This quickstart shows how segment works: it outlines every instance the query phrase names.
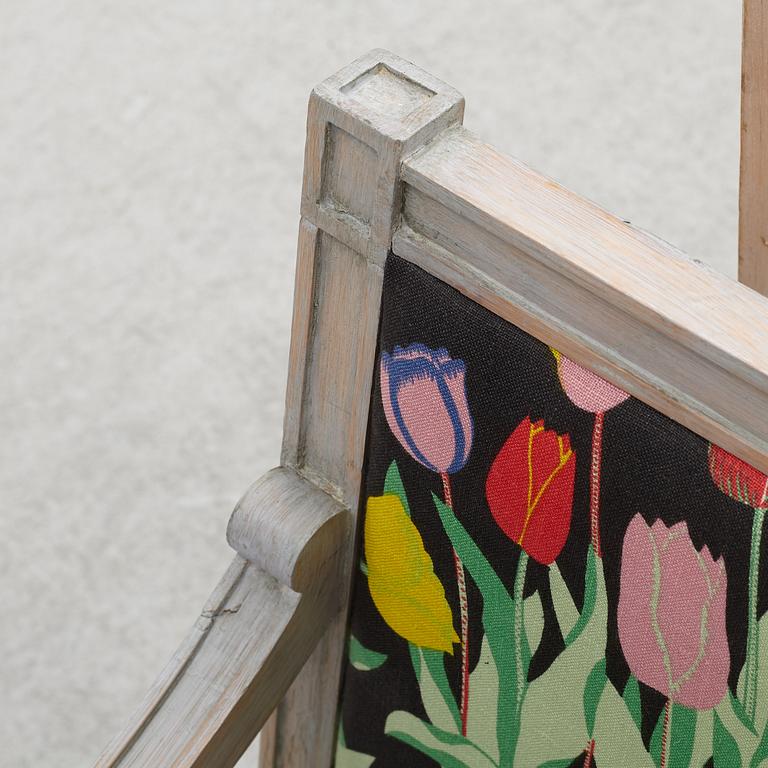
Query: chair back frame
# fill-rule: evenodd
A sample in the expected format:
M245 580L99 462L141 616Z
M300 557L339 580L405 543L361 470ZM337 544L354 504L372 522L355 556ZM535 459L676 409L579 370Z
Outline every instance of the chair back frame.
M392 53L375 49L317 86L310 96L281 466L266 475L247 492L231 516L227 537L237 555L191 630L130 721L99 758L97 768L231 768L262 727L261 768L330 768L334 758L340 678L345 645L352 569L356 556L355 522L360 505L385 260L392 251L671 418L768 474L768 299L686 258L675 248L617 218L490 147L462 127L464 100L456 90Z
M283 461L336 494L355 513L360 505L361 475L375 356L384 259L390 249L653 407L768 473L768 299L691 260L667 243L619 219L487 145L461 126L464 100L453 89L388 51L374 50L314 89L309 107ZM262 765L266 768L331 766L335 743L338 693L347 611L340 612L263 732ZM348 569L356 547L350 543Z

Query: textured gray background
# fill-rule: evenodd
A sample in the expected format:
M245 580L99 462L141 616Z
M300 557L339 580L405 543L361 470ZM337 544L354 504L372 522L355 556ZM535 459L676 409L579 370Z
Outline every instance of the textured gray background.
M0 766L48 768L87 766L139 699L192 621L230 557L223 534L231 506L252 479L277 462L285 380L306 100L311 85L373 46L388 47L450 82L467 96L467 124L490 142L731 275L735 270L740 12L738 0L508 0L504 2L224 0L71 0L0 0L0 696Z

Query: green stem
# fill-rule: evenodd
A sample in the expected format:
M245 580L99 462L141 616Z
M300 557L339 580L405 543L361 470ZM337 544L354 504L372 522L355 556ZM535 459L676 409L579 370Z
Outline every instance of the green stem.
M515 613L514 620L514 645L516 672L517 692L516 710L519 718L527 681L527 669L524 669L523 656L524 606L524 592L529 556L526 551L521 549L517 567L513 591L514 609Z
M745 682L743 692L743 703L745 711L751 722L754 722L757 702L757 679L760 647L759 641L758 605L759 569L763 525L766 512L766 508L755 508L754 513L750 553L748 587L748 617L747 642L745 668Z

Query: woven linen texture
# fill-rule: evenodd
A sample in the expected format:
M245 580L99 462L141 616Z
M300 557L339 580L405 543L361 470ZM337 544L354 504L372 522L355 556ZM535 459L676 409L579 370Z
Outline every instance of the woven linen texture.
M360 541L340 706L336 768L444 766L451 768L609 768L734 768L768 764L768 620L762 619L768 597L761 561L763 519L768 501L768 477L666 417L407 262L391 255L386 263L379 346L368 441Z

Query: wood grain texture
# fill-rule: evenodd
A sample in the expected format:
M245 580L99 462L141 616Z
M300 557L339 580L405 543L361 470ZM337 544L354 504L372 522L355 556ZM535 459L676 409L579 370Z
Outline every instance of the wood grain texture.
M401 162L404 155L424 145L463 117L463 99L456 91L406 61L376 49L314 88L309 105L292 335L282 460L337 498L353 511L358 510L375 354L384 263L402 206ZM335 619L278 709L262 739L261 767L324 768L332 764L336 735L336 713L347 616L343 612ZM351 543L343 561L349 574L354 557L354 547ZM348 601L349 579L341 596Z
M281 468L269 474L246 494L233 515L233 543L251 553L254 526L260 529L273 520L287 521L285 534L272 536L276 548L267 558L263 549L256 552L260 565L275 569L275 575L238 555L214 591L193 628L125 728L99 758L96 768L229 768L235 764L288 687L338 610L343 581L337 553L344 547L350 515L341 504L291 470Z
M308 348L312 330L316 250L318 243L318 227L302 217L299 226L298 244L294 282L294 295L292 325L289 354L288 377L286 391L281 460L282 465L299 465L300 438L302 407L305 386Z
M403 224L393 239L395 253L415 262L486 307L591 368L650 405L768 472L768 301L756 293L686 258L678 250L636 229L480 141L463 128L455 128L404 163L403 174L406 184Z
M768 296L768 2L764 0L743 0L742 86L739 221L739 281Z

